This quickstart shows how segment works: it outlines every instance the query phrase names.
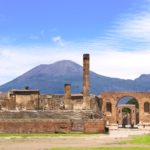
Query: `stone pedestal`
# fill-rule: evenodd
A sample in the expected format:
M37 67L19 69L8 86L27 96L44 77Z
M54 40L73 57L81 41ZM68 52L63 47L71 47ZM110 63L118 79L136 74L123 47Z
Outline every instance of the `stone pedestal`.
M71 85L69 84L65 84L64 87L64 93L65 91L64 98L64 103L65 109L72 109L72 105L71 100L72 102L71 97Z

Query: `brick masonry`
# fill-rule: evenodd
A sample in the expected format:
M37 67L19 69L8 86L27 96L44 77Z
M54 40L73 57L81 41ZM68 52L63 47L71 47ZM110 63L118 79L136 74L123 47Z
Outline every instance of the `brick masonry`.
M93 119L95 120L88 120L84 121L84 133L104 133L105 131L105 121L103 120L99 120Z
M139 126L145 127L145 126L149 126L150 129L150 111L148 112L144 112L144 105L147 101L148 102L150 107L150 93L148 92L105 92L101 94L103 102L102 109L102 111L106 120L107 120L108 123L109 121L109 125L112 125L117 124L118 119L117 115L118 117L117 107L116 107L118 103L119 100L123 97L127 96L134 97L137 101L139 105ZM106 111L106 106L107 102L110 102L112 106L112 110L111 114L108 114L107 109ZM142 127L138 127L140 128Z
M104 133L105 131L105 125L103 120L85 120L82 122L79 123L84 127L79 126L74 128L74 124L77 123L73 121L68 119L8 119L6 120L0 120L0 133L64 133L77 132L79 131L78 128L82 129L80 131L80 132L89 133Z

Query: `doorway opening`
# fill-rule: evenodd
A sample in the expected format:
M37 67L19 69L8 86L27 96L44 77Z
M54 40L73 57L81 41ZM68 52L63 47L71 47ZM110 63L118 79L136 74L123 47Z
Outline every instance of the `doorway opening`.
M137 100L133 97L129 96L125 96L120 99L119 100L117 106L117 119L118 127L121 128L137 128L139 121L139 105L138 100Z

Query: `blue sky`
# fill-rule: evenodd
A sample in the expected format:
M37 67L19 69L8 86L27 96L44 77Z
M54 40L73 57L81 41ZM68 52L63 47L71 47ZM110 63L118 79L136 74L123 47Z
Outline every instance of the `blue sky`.
M82 65L82 53L91 53L91 70L103 75L128 79L134 79L143 73L150 74L149 68L150 64L149 57L150 59L150 0L0 0L0 80L0 85L15 78L30 69L40 64L49 64L62 59L70 59Z
M101 36L105 36L107 30L111 28L115 20L119 19L120 14L132 12L136 11L136 7L141 4L141 0L127 0L123 1L119 0L12 0L0 0L0 28L1 38L4 38L0 42L3 45L28 45L39 44L37 45L53 44L50 39L54 36L60 35L66 40L78 42L83 40L92 39Z

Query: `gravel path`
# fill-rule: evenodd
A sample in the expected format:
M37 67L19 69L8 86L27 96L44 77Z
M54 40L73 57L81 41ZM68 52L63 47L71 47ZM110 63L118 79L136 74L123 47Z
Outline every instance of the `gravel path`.
M131 130L125 129L127 130L121 130L111 131L110 134L100 134L94 135L76 136L72 136L48 137L37 137L19 138L20 137L14 138L8 138L10 137L4 138L0 138L0 150L47 150L53 147L149 147L150 149L150 145L140 145L122 144L118 144L118 142L119 142L126 139L131 135L148 134L150 134L150 131Z

